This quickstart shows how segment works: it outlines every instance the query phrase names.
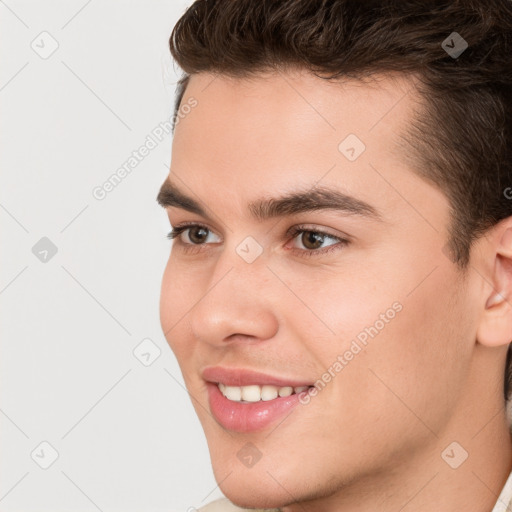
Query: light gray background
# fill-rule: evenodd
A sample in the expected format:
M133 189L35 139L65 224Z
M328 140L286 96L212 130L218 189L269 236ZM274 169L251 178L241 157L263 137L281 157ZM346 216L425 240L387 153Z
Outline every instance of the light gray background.
M159 125L171 117L178 74L171 61L167 42L173 26L190 1L114 1L96 0L38 1L0 0L0 93L2 126L0 133L2 260L0 267L1 336L1 442L0 511L85 511L185 511L221 496L213 477L203 433L183 385L181 374L161 330L158 309L161 278L171 246L165 236L170 228L166 214L154 201L159 187L168 173L172 137L168 135L101 201L91 193L117 171ZM53 257L42 248L32 249L45 236L59 250ZM42 442L50 443L59 456L46 470L41 467L52 462L52 449ZM142 361L135 357L133 350L148 337L140 352ZM50 56L46 55L58 42L58 47Z

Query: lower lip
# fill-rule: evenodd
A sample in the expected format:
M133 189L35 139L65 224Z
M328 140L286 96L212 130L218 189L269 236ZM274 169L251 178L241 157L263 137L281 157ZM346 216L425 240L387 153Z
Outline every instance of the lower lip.
M300 394L294 394L287 397L281 397L268 401L261 401L249 403L244 403L228 400L220 391L217 384L207 382L209 399L209 403L212 414L219 424L228 430L239 432L251 432L261 430L284 416L300 403L299 398Z

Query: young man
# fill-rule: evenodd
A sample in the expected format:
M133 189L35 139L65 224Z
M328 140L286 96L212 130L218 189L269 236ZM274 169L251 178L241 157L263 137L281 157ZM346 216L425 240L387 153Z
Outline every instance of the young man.
M509 384L508 348L512 338L512 2L500 1L207 0L195 2L177 23L170 39L171 54L186 74L179 84L171 170L157 198L169 215L174 243L162 281L161 326L175 355L207 439L216 480L227 498L203 510L279 509L284 512L309 511L336 512L501 512L512 508L512 446L506 408Z

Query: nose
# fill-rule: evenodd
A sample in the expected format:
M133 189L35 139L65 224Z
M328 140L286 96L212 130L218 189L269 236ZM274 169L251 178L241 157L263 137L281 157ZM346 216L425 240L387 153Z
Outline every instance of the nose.
M263 262L247 264L235 254L235 258L226 258L223 263L224 255L220 258L203 297L190 312L190 326L194 335L197 340L219 347L230 343L241 342L249 340L266 340L272 338L278 331L278 320L275 314L275 305L271 300L269 285L272 281L272 274Z

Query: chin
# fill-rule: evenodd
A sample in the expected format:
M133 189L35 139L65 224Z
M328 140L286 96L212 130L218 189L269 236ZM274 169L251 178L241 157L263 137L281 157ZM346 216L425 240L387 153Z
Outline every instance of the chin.
M252 480L249 478L241 478L234 473L223 482L219 486L224 495L234 504L242 508L257 509L272 509L282 507L291 503L290 494L273 482L276 485L269 489L270 485L267 479L261 479L255 474ZM267 475L268 479L272 478Z
M308 488L313 482L309 479L308 483L300 481L300 475L295 474L298 468L297 464L290 459L288 460L289 464L281 464L278 468L273 464L268 464L263 458L251 468L243 467L232 455L220 454L212 456L212 463L214 475L223 494L234 504L242 508L271 509L278 508L307 499ZM287 457L283 456L280 460L285 461Z
M292 504L311 503L315 500L328 497L336 490L319 486L315 489L311 486L316 484L310 481L308 485L282 478L273 478L267 473L263 474L255 474L250 477L233 472L230 477L226 478L219 486L224 495L235 505L242 508L255 509L278 509Z

